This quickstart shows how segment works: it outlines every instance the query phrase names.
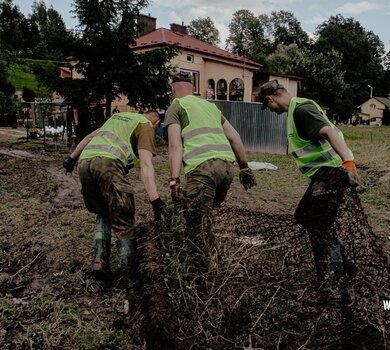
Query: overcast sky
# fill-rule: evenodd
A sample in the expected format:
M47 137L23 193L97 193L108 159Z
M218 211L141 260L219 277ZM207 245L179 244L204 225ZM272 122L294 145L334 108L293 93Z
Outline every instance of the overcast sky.
M250 9L255 15L264 14L269 14L273 11L285 10L293 12L301 24L302 28L310 34L314 33L316 27L331 16L339 13L345 17L354 17L366 30L370 30L380 38L385 45L386 51L390 51L390 0L362 1L322 0L243 0L239 1L233 0L152 0L148 8L143 11L144 14L149 14L157 19L157 27L169 28L169 23L189 24L192 19L209 16L218 29L223 43L228 35L228 25L232 19L232 14L239 9ZM45 0L46 6L51 6L61 14L67 26L73 28L77 26L77 21L71 12L73 0ZM26 16L31 12L31 6L34 0L12 0Z

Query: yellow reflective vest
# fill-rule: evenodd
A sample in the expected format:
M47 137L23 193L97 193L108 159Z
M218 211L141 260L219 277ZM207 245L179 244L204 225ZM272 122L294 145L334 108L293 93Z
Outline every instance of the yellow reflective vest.
M287 128L289 151L293 156L296 163L300 171L302 172L306 179L310 181L311 176L313 176L318 169L325 166L332 167L338 167L342 166L342 160L327 140L323 138L314 141L301 139L298 134L293 117L294 112L298 105L305 103L310 103L315 106L330 126L337 131L341 138L344 139L342 132L328 119L325 113L319 105L312 100L304 98L293 97L290 102L287 119ZM353 155L351 150L349 150L350 154L353 160Z
M199 165L208 160L213 159L219 159L231 162L235 162L235 156L221 124L221 112L214 104L191 95L175 99L172 103L179 104L186 112L188 117L189 123L181 132L183 143L183 162L184 172L187 174L196 169Z
M118 159L127 167L138 164L139 161L135 154L130 141L133 133L137 126L141 123L151 123L147 118L140 114L134 113L124 112L112 115L103 125L81 153L79 159L87 159L97 157L104 157L112 159Z

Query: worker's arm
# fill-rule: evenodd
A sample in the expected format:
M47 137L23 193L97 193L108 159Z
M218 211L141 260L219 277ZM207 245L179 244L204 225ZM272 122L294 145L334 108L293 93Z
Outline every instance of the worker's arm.
M72 153L71 152L70 158L77 160L83 150L92 139L98 133L99 129L98 129L84 137L82 141L78 144Z
M227 138L229 141L235 155L237 161L240 168L239 179L245 190L247 190L256 185L255 177L252 171L248 166L247 160L246 158L245 149L239 134L230 123L226 120L223 125L223 129Z
M169 153L169 158L170 174L171 178L179 178L181 169L182 161L182 147L181 132L181 128L179 124L171 124L167 126L168 130L168 135L169 147L168 145Z
M350 153L348 149L348 147L346 143L340 136L335 129L330 126L325 126L319 130L318 134L327 140L343 161L352 160L353 160L353 158Z
M223 125L223 129L225 134L229 141L236 158L237 161L240 168L245 167L247 167L247 161L245 153L245 149L242 142L240 135L238 133L230 123L226 120Z
M78 159L80 155L83 150L91 140L97 133L99 129L91 133L86 136L76 147L69 157L63 163L63 167L65 168L66 172L70 173L73 171Z
M340 136L335 129L329 126L325 126L319 130L319 135L326 139L341 158L343 162L342 167L346 170L355 175L350 181L350 185L357 186L357 178L358 174L355 162L348 149L346 142Z
M157 190L154 167L152 161L153 155L150 151L143 149L139 149L140 171L140 177L143 184L151 202L155 201L159 196Z

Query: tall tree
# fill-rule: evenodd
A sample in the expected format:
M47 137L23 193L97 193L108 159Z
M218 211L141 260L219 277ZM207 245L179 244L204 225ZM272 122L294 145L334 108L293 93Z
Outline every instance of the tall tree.
M0 60L0 114L4 116L4 114L9 113L14 113L16 109L15 101L13 96L15 92L15 87L10 80L8 66L6 61Z
M339 109L342 104L342 98L347 88L344 82L344 72L341 67L342 63L342 56L335 49L325 53L318 53L307 48L300 48L295 43L287 46L283 45L279 45L275 53L268 56L265 63L267 70L285 74L295 75L303 78L301 93L303 96L315 99L322 105L332 109L334 111L339 112Z
M91 95L105 97L106 107L106 117L110 117L111 109L111 104L115 97L122 92L128 94L130 101L135 101L142 106L148 105L147 97L154 107L166 98L157 99L157 96L167 95L169 88L165 72L164 67L177 52L170 47L159 51L160 55L153 60L145 59L154 54L150 53L141 56L135 54L132 48L137 36L137 17L142 9L148 5L148 0L107 0L103 1L97 0L75 0L75 12L79 20L82 36L74 53L74 59L78 61L76 68L84 77ZM150 96L145 96L146 91L141 91L140 87L153 80L153 75L157 72L161 75L159 79L166 79L162 82L155 77L155 81L161 89L158 93L154 90L149 92ZM144 75L140 76L141 71Z
M61 16L53 7L47 8L44 0L34 1L32 8L32 13L30 16L30 30L33 37L34 44L31 48L33 53L36 58L45 58L59 60L63 60L63 58L69 54L69 48L73 40L71 33L67 30L64 22Z
M286 11L272 11L268 21L268 28L269 32L268 34L272 39L273 44L275 49L280 44L286 45L295 44L299 47L304 47L308 46L309 39L307 34L301 27L300 23L292 12Z
M264 26L256 16L249 10L244 9L236 11L233 15L233 18L229 25L229 35L226 42L227 43L226 47L234 53L257 61L261 61L265 57L268 52L268 48L269 44L264 35Z
M20 12L18 8L12 4L12 0L5 0L0 3L0 52L3 56L14 52L21 51L23 48L24 41L23 37L23 33L21 29L25 20L24 16Z
M370 31L366 31L359 22L352 18L345 18L340 15L329 17L329 20L320 25L317 30L318 39L315 45L316 52L325 53L331 50L335 50L341 55L342 59L341 69L345 72L344 80L347 86L343 100L344 109L346 112L345 118L349 117L351 112L359 105L369 97L369 94L367 85L372 85L374 89L378 88L378 82L382 81L383 74L382 57L384 53L384 46L379 37Z
M217 45L220 41L219 32L210 17L204 18L198 18L191 21L188 30L189 34L194 37L198 39L208 43L212 45Z

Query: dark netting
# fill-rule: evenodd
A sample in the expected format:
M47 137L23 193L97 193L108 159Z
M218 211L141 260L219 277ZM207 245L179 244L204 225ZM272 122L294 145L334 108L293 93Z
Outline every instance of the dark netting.
M224 206L215 211L213 230L216 239L212 245L209 238L191 237L186 229L181 215L171 206L161 226L143 230L139 240L142 257L141 269L143 277L142 289L145 308L144 325L145 335L150 349L231 349L248 347L268 349L384 349L390 345L387 338L390 324L390 313L383 310L383 300L389 299L389 267L380 242L368 224L355 190L347 186L340 186L337 201L337 210L321 207L323 198L316 202L311 192L309 202L301 201L297 214L300 223L292 216ZM299 215L299 211L310 202L319 205L313 211L322 210L321 220L307 224ZM203 257L208 269L199 268L198 259L193 259L193 254L203 250L207 252ZM327 220L325 208L333 217L330 229L322 224Z

